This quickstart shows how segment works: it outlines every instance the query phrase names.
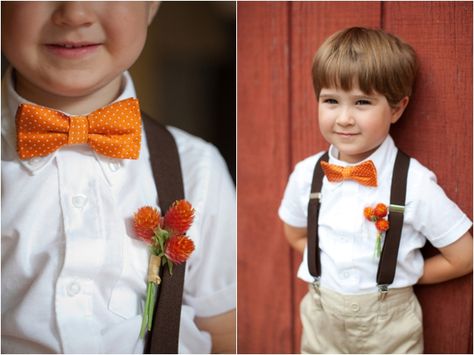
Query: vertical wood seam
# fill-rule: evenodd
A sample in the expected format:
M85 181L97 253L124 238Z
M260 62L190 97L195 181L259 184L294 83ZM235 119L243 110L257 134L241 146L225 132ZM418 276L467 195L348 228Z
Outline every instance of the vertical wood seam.
M288 58L287 62L288 80L287 84L288 90L288 109L287 113L288 125L288 129L290 136L293 129L292 118L293 82L292 70L292 3L288 1L287 6L287 52ZM291 335L291 353L297 353L295 340L296 334L296 315L294 310L294 306L296 299L296 291L294 275L295 275L295 271L293 267L294 263L294 253L289 245L288 247L290 271L290 305L290 329L292 330ZM293 151L292 146L292 140L290 139L288 143L288 176L290 175L292 168L292 155Z
M384 2L382 1L379 2L380 6L380 28L383 29L384 29L385 23L385 11Z

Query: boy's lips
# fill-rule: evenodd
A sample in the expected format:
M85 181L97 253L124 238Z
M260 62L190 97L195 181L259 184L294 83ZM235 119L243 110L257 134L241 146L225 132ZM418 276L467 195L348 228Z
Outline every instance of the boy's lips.
M45 48L51 53L56 56L68 59L79 59L91 54L95 53L102 43L80 42L62 42L60 43L55 43L45 44Z
M351 137L359 135L359 133L342 132L333 132L337 135L343 137Z

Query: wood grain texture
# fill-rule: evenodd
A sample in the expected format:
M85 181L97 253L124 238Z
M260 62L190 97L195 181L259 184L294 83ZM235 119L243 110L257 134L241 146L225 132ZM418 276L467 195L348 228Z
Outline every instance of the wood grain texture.
M238 295L238 353L289 353L293 351L292 336L293 324L292 303L294 272L291 268L291 250L281 233L282 227L276 214L289 172L288 165L289 124L288 117L289 94L288 53L288 5L284 3L238 3L238 81L238 148Z
M418 2L408 3L386 2L383 9L383 25L385 30L397 34L408 42L415 48L421 64L414 96L408 110L400 122L394 127L393 134L396 143L409 154L415 157L437 175L439 183L450 198L454 201L472 218L472 3L462 2ZM472 352L472 274L463 278L433 286L417 286L416 291L422 305L424 317L425 353L463 353ZM426 250L427 254L432 254L431 250Z

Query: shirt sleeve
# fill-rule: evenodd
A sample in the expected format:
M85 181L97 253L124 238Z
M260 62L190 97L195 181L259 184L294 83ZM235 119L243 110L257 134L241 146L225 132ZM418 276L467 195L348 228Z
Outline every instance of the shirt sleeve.
M225 163L215 147L204 142L204 148L200 144L200 153L194 152L194 162L190 162L189 156L183 164L191 166L182 170L186 173L185 182L189 197L196 211L196 218L195 223L188 233L195 241L196 248L187 265L183 303L187 304L193 308L196 316L208 317L223 313L236 308L236 207L235 188Z
M412 224L413 228L422 234L437 248L444 247L456 241L471 228L472 223L466 215L460 209L445 193L441 187L437 184L435 175L412 158L409 177L414 182L408 184L407 191L408 208L411 213L407 213L407 223Z
M307 207L308 205L312 179L315 165L319 158L324 152L321 152L298 163L289 178L278 212L280 218L287 224L296 227L303 228L307 226Z

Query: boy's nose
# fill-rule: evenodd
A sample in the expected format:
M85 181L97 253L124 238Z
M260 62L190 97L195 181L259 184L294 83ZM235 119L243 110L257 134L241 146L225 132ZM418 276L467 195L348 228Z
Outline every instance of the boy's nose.
M63 2L58 2L58 5L52 16L53 22L54 23L59 26L67 26L72 27L85 26L89 26L93 23L94 17L94 13L92 10L91 4L87 1L65 1Z
M354 124L355 122L353 115L351 111L352 110L345 109L347 110L342 110L337 117L336 122L338 125L343 126L349 126Z

